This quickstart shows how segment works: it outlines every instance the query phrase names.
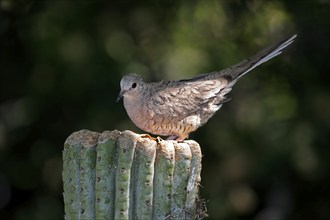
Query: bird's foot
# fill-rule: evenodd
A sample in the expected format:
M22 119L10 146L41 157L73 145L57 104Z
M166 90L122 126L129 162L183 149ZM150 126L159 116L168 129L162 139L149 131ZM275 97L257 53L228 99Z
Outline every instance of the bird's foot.
M184 138L180 137L176 139L175 140L180 143L184 141L186 139Z
M172 135L174 136L170 136L165 140L174 140L178 142L182 142L186 139L185 138L176 136Z
M155 138L151 136L148 134L142 134L141 137L143 138L147 138L152 140L157 141L157 138Z
M177 136L172 135L174 136L170 136L165 140L176 140L177 138Z

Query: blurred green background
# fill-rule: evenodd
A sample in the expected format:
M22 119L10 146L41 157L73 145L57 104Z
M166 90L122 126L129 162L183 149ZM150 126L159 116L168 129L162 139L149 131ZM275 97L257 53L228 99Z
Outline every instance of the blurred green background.
M119 89L120 78L126 73L137 72L147 81L188 78L197 74L220 70L236 63L274 42L298 32L297 40L281 55L254 70L237 83L230 95L233 99L223 107L206 125L195 132L189 137L200 143L204 154L201 193L207 204L209 219L240 220L246 219L265 220L291 220L330 219L330 148L329 144L330 104L329 82L330 28L330 0L303 1L217 0L192 1L158 0L141 1L43 0L0 0L0 219L63 219L62 184L61 176L62 166L61 153L65 139L73 132L84 128L99 132L116 129L140 132L129 119L121 103L115 102Z

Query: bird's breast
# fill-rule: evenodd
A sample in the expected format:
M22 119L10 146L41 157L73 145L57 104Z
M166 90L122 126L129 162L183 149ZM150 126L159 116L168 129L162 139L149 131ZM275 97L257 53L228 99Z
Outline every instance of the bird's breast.
M143 107L143 102L124 98L124 106L128 115L135 125L140 128L143 129L146 120L145 119L146 116Z
M198 116L190 116L186 118L179 120L174 117L174 118L170 115L166 115L158 114L154 111L148 108L148 105L142 101L136 101L124 99L124 105L128 115L134 124L141 129L145 131L153 134L166 136L170 135L174 135L179 136L182 134L187 134L197 129L200 124L200 120Z

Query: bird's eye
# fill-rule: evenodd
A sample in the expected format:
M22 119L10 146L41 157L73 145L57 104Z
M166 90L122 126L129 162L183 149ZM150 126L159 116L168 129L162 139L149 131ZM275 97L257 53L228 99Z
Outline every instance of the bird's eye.
M138 85L135 83L134 83L132 84L132 88L134 88Z

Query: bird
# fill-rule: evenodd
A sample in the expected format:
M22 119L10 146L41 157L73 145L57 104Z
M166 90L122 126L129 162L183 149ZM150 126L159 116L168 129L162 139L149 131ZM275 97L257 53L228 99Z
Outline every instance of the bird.
M136 126L145 131L152 134L168 137L167 140L175 140L182 143L189 135L189 134L205 124L222 106L226 102L230 100L226 95L230 92L237 81L243 76L261 64L281 54L283 49L290 45L298 35L295 34L290 37L284 39L260 51L253 56L225 69L208 73L201 74L189 79L185 79L170 81L151 82L147 83L137 73L130 73L122 77L120 81L120 91L117 99L117 103L122 97L124 106L129 117Z

